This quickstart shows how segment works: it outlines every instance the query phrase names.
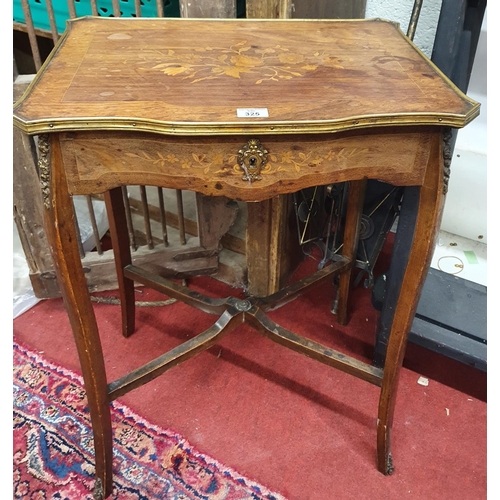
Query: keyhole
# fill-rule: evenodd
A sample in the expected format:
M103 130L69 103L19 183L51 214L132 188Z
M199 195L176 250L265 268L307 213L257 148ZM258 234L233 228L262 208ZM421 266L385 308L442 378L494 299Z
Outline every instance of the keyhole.
M257 161L256 157L253 156L249 158L249 162L251 166L255 166L257 162Z

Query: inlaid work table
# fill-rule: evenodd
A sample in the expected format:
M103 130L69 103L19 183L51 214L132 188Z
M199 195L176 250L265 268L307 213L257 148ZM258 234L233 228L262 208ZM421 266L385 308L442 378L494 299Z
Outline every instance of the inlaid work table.
M381 387L377 429L378 469L386 475L393 471L390 442L397 384L408 334L433 251L448 181L450 160L445 138L449 127L463 127L479 114L479 104L466 97L406 38L395 23L380 20L324 21L141 19L85 18L74 20L22 99L15 105L14 123L26 133L38 135L40 177L46 212L46 230L52 249L56 271L79 353L94 433L96 473L95 496L102 499L112 492L112 434L108 403L214 344L235 327L245 322L275 342ZM348 209L342 257L309 277L265 298L209 298L132 265L121 190L122 185L149 185L186 190L253 203L308 187L348 181ZM339 275L338 322L347 323L347 303L366 179L376 179L407 188L418 209L406 252L407 264L391 326L385 366L379 369L275 325L264 312L292 299L304 289ZM122 302L123 334L128 337L134 330L134 281L147 285L218 317L213 327L120 379L108 383L97 325L80 260L70 195L105 194Z

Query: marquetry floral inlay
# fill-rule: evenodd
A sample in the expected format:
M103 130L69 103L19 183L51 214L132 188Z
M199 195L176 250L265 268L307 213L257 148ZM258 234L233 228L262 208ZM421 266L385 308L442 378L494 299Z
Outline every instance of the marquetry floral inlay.
M278 44L273 47L262 49L245 40L228 47L203 47L195 48L194 52L184 53L182 49L168 49L168 61L154 65L153 69L158 70L169 76L179 76L194 83L201 81L226 77L241 78L242 73L255 75L255 84L260 84L266 81L288 80L296 77L300 77L307 73L315 70L320 66L340 69L344 69L343 59L331 56L323 50L304 54L294 53Z
M241 177L242 169L238 162L238 154L209 153L205 154L199 154L193 153L189 155L171 153L167 154L148 150L148 152L142 151L135 153L128 152L124 154L131 158L135 158L153 165L164 167L168 165L179 167L184 170L196 170L205 174L218 174L232 172ZM349 158L368 152L368 148L347 148L332 149L325 151L312 150L308 152L287 150L283 152L269 153L267 162L260 171L261 175L280 173L299 173L305 168L318 167L322 166L324 162L329 163L333 162L340 165Z

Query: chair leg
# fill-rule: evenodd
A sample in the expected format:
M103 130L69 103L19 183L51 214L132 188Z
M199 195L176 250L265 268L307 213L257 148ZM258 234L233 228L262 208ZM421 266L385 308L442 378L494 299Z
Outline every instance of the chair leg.
M125 208L122 192L120 188L115 188L105 193L105 201L109 224L109 228L114 255L121 306L122 324L122 330L123 336L128 337L135 331L135 304L134 281L124 276L124 267L132 263L131 259L130 244L126 223Z
M112 493L112 462L113 456L111 419L104 360L96 320L87 286L77 242L77 235L75 227L75 215L72 202L67 190L65 171L63 167L58 134L39 136L40 158L39 162L40 174L46 210L44 214L45 229L50 246L59 286L68 314L80 361L89 408L94 438L95 460L96 490L104 498Z
M405 209L416 211L413 234L409 234L411 243L406 256L393 254L392 259L408 259L400 287L400 291L390 329L379 403L377 427L377 451L379 471L387 475L393 473L393 466L391 450L391 435L398 383L409 333L420 296L430 265L440 224L444 202L443 188L444 188L441 134L436 133L432 140L432 145L423 185L419 188L410 188L407 198L414 198L413 206ZM433 229L435 234L428 234Z
M339 279L337 315L339 324L346 325L348 321L348 313L349 295L356 256L359 237L359 231L365 195L367 181L364 179L359 181L350 181L348 189L348 196L345 226L343 240L342 255L348 258L353 263L348 271L341 274Z

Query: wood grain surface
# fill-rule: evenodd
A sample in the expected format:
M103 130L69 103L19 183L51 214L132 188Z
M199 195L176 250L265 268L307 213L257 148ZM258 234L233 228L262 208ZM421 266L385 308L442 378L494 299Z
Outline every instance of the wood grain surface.
M466 97L405 37L395 22L372 20L138 19L86 17L71 21L65 34L23 99L15 107L14 122L28 133L47 131L85 129L137 129L172 134L206 134L322 132L392 124L423 124L463 126L479 114L479 104ZM237 118L237 109L266 108L269 117Z

